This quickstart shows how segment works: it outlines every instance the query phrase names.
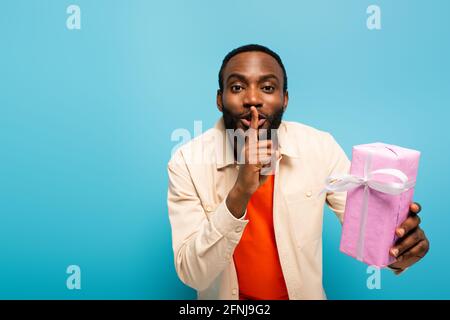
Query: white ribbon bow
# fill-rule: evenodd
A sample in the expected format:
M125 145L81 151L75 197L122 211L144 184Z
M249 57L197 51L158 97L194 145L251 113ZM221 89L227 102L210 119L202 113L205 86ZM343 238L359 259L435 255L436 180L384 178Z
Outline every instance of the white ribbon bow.
M368 202L369 190L372 189L384 193L392 195L398 195L414 187L416 182L409 180L405 173L397 169L390 168L386 168L370 171L372 161L373 151L369 151L365 164L363 177L347 174L331 176L326 179L325 184L325 188L319 193L321 194L326 191L335 192L347 191L362 186L364 187L363 202L361 216L357 249L357 259L363 262L364 241L365 229L368 212ZM382 174L387 175L397 178L401 182L384 182L375 180L373 176Z
M327 191L334 192L347 191L361 186L365 186L383 193L394 195L398 195L414 187L415 183L414 181L409 181L408 177L400 170L391 168L386 168L369 172L367 176L363 177L347 174L331 176L326 179L325 184L325 188L321 192ZM396 182L383 182L375 180L373 176L378 174L390 175L400 180L400 183Z

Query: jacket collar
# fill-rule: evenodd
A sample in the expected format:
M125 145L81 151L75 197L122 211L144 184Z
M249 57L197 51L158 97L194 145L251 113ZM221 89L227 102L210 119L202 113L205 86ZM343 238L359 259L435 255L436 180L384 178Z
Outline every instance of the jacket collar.
M221 117L216 123L214 127L215 131L219 140L215 142L216 163L217 169L221 169L228 166L236 163L234 156L234 152L232 148L231 140L227 134L225 128L223 117ZM300 158L300 151L295 146L296 142L293 137L289 135L288 126L286 122L282 121L277 131L278 135L279 151L280 149L281 156L285 156L293 158Z

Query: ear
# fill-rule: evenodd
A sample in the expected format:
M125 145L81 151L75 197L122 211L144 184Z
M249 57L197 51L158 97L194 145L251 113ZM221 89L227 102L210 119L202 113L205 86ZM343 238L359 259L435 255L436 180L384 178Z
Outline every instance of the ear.
M289 99L289 95L287 89L285 93L284 92L283 107L284 112L287 108Z
M217 107L220 112L222 112L223 108L222 99L222 93L220 89L218 89L217 92L216 101Z

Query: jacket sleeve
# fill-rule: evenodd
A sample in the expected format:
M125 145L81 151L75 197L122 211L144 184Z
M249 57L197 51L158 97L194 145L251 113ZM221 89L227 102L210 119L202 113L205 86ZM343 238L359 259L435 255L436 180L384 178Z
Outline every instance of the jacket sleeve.
M226 198L215 208L203 208L185 161L181 152L176 152L168 165L169 184L168 189L168 210L172 233L172 240L176 272L183 283L199 291L206 289L231 261L234 250L241 237L248 220L235 218L228 210L225 203Z
M328 172L328 176L332 175L341 174L346 174L350 172L350 161L342 149L332 136L328 133L328 141L329 139L328 147L329 163ZM336 215L341 223L343 223L344 213L346 201L347 192L328 192L326 196L326 202L329 207Z

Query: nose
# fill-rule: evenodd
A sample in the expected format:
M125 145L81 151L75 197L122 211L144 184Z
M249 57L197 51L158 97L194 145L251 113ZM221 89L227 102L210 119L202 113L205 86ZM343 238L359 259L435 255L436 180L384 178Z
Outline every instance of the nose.
M256 87L250 86L245 92L245 94L243 102L244 108L249 108L254 105L257 109L261 108L263 104L259 91Z

